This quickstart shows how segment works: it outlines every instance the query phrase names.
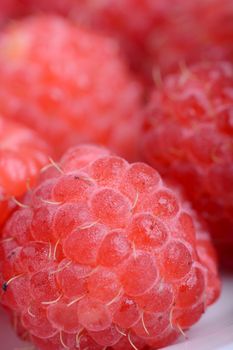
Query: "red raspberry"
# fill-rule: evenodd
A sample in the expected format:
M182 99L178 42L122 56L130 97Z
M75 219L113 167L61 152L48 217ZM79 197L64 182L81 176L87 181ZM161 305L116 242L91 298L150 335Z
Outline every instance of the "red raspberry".
M139 119L135 117L140 105L140 88L137 82L132 80L120 56L115 42L73 25L64 19L55 16L47 17L31 17L11 24L0 37L0 111L9 118L18 120L35 129L55 147L58 155L70 145L74 145L83 141L94 141L101 144L106 144L116 151L130 158L135 153L135 144L138 138Z
M151 80L153 70L159 69L164 73L170 72L177 68L182 62L192 63L203 60L233 59L232 39L233 35L233 5L232 0L171 0L97 0L49 0L15 0L15 14L28 14L42 11L59 13L90 27L111 35L119 41L134 71L142 73L142 77Z
M9 122L0 118L0 226L3 224L10 211L12 210L15 204L11 197L18 198L26 192L28 187L34 184L39 172L43 165L47 164L48 160L47 156L49 151L47 145L30 130L15 123Z
M132 65L137 71L144 71L150 78L152 68L159 68L163 72L167 72L177 68L180 63L184 62L191 63L196 62L202 59L233 59L232 39L233 37L233 4L232 0L158 0L114 0L100 1L86 0L86 9L81 10L76 14L83 20L83 13L93 21L92 25L109 33L116 37L122 45L124 50L127 54Z
M215 301L219 293L219 282L215 258L208 236L195 229L191 211L185 208L171 189L165 186L157 172L143 162L130 164L123 159L113 155L106 149L87 145L74 148L67 152L59 164L53 164L55 169L47 170L39 185L27 198L27 208L21 208L15 212L3 230L2 274L3 288L2 304L8 307L19 320L33 341L42 350L55 350L64 348L97 350L108 349L132 349L158 348L174 341L182 330L188 328L200 318L206 307ZM19 217L23 218L22 231L18 227Z
M145 159L165 176L169 180L182 186L188 198L192 201L195 208L207 221L213 234L214 239L220 250L224 252L224 257L233 263L232 253L233 247L233 145L233 95L232 91L233 81L233 65L223 62L218 64L201 64L185 70L179 74L168 76L164 81L159 91L155 91L145 115L144 131L142 151Z

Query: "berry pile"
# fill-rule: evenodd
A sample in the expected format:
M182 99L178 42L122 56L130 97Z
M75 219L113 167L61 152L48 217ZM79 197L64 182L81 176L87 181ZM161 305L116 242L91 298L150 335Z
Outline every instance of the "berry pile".
M218 271L218 258L223 267L233 267L233 0L0 0L0 281L1 285L0 304L7 313L17 334L39 350L154 350L169 345L186 332L218 298L221 289Z
M99 30L112 35L119 41L132 67L143 75L151 78L151 71L155 68L159 68L164 74L177 68L181 62L191 63L206 59L210 60L233 59L232 41L233 37L233 0L177 0L173 1L167 0L111 0L103 1L83 0L76 6L70 1L66 2L66 6L60 7L60 12ZM58 10L58 6L52 5L53 1L45 7L41 2L35 1L37 10Z
M182 73L169 76L165 79L162 86L154 92L145 114L142 151L145 160L157 168L166 179L182 187L196 209L208 223L216 244L223 253L223 258L232 264L233 236L232 232L233 222L233 121L232 116L233 96L232 92L233 82L233 66L229 63L224 62L217 64L201 64L194 66L189 69L185 68Z
M7 223L3 231L2 256L2 304L6 306L33 343L43 350L74 349L101 349L110 347L115 350L126 349L146 349L146 347L159 348L168 344L198 320L209 305L215 301L219 294L219 283L214 252L207 233L197 221L191 210L165 185L156 170L143 163L129 163L105 149L86 145L71 149L63 157L60 163L53 163L43 174L37 187L25 197L24 208L19 208ZM19 226L19 222L23 217L23 225Z
M15 123L9 122L0 117L0 228L9 214L15 206L17 202L16 198L20 197L26 192L29 187L33 186L41 168L48 162L48 158L49 150L46 144L32 131Z
M4 0L2 7L3 16L12 16L17 17L37 13L55 13L68 17L73 21L83 24L87 27L112 36L119 42L130 65L142 78L150 81L155 70L160 69L164 74L177 69L180 63L185 62L189 64L202 60L233 59L232 39L233 35L233 0L177 0L173 1L167 0L106 0L97 1L89 0L8 0Z
M147 0L143 1L133 0L112 0L108 1L103 1L101 6L97 0L95 12L92 10L91 15L95 26L113 34L122 44L124 50L128 56L133 68L150 78L152 70L160 69L162 73L166 73L178 68L178 65L183 62L190 63L205 59L217 60L222 59L233 59L233 50L232 46L233 30L233 4L231 0L187 0L177 0L173 1L167 0ZM87 3L92 3L94 0L87 0ZM88 5L92 9L93 5Z
M130 159L135 157L136 144L139 128L139 119L135 117L139 109L141 89L136 81L132 79L123 61L119 55L118 46L113 40L99 36L80 27L76 27L67 21L55 16L40 16L25 19L9 25L0 37L0 112L8 118L19 121L34 129L50 142L59 157L69 146L84 142L93 142L106 145L118 153Z

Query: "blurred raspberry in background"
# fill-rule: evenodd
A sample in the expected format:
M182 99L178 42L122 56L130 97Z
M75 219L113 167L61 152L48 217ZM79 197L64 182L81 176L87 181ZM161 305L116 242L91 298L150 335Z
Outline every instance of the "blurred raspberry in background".
M113 150L129 159L135 159L139 133L140 121L137 115L141 105L141 88L138 82L131 75L126 64L120 54L117 43L113 40L93 32L88 29L73 25L69 20L55 15L39 15L25 18L11 23L5 27L0 36L0 112L8 118L19 121L34 129L52 145L58 156L70 146L83 142L95 142L99 144L107 145Z
M146 0L70 0L50 1L44 0L40 1L34 0L12 0L12 15L25 15L39 12L54 12L68 17L91 28L111 35L119 41L132 69L147 81L151 81L153 73L158 69L163 73L171 72L177 69L180 63L184 62L188 64L203 60L233 59L233 2L229 0ZM6 3L8 8L11 5ZM9 10L5 14L9 14Z

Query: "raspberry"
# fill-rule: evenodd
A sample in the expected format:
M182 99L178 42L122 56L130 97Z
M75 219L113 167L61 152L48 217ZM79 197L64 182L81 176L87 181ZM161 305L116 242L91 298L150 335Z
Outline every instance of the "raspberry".
M15 123L7 121L1 118L0 119L0 227L4 222L9 214L16 204L11 199L18 198L24 194L27 190L28 186L33 186L40 170L43 165L47 164L48 159L47 155L49 151L45 143L40 139L30 130Z
M140 106L140 93L141 89L136 81L131 78L124 63L119 54L117 45L114 41L73 25L68 20L53 16L35 16L10 24L2 34L0 38L0 86L0 110L6 117L17 120L38 131L56 149L58 156L69 146L85 141L95 142L106 145L129 158L133 157L139 129L139 118L134 118Z
M165 0L146 0L142 1L134 0L116 0L100 1L86 0L86 5L78 11L74 9L73 15L75 11L82 21L88 20L95 27L109 33L118 39L127 55L132 66L137 71L142 71L144 75L147 74L151 79L151 71L155 68L159 68L164 73L178 68L179 63L185 62L189 63L193 63L203 59L219 60L220 59L233 59L232 43L233 31L233 5L231 0L209 0L205 1L199 0L179 0L173 1Z
M55 172L51 173L49 169L43 175L38 186L25 198L28 208L20 208L13 215L3 230L4 243L1 252L3 292L1 303L10 309L11 313L20 320L20 329L24 327L33 343L41 350L71 348L100 350L104 347L115 350L130 349L160 348L174 341L182 330L188 328L200 318L205 309L217 299L220 288L214 251L205 229L198 223L194 213L179 198L172 189L167 188L156 171L143 163L130 164L106 150L97 146L85 145L70 149L57 164L53 163ZM41 207L49 212L43 218L43 223L37 213ZM23 223L23 235L18 229L19 216L25 216ZM153 207L147 204L157 200ZM75 190L83 184L81 192ZM45 187L47 192L44 200Z
M232 264L233 236L232 232L233 222L233 139L232 114L233 96L232 92L233 76L233 66L226 62L211 64L199 64L186 69L180 73L168 76L164 81L163 85L159 91L155 91L145 113L145 120L143 130L142 153L144 158L171 182L175 183L182 187L186 195L192 202L195 208L208 223L216 244L222 254L222 258Z
M232 60L233 56L232 44L233 28L233 6L231 0L204 0L192 0L188 1L182 0L171 1L167 0L146 0L142 1L134 0L104 0L99 1L87 0L78 1L74 0L40 0L13 0L10 12L11 16L19 16L43 12L48 13L57 13L88 27L113 36L119 43L131 67L144 80L151 82L153 73L159 69L164 74L175 70L184 62L189 64L204 60L212 60L227 59Z

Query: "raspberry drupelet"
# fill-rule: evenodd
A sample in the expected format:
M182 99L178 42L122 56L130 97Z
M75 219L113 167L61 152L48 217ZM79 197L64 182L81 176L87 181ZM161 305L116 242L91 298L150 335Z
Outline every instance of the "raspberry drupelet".
M44 173L38 185L25 199L25 207L16 211L3 229L4 244L2 250L2 297L1 302L18 322L20 331L23 327L28 334L28 338L41 350L55 350L64 348L97 350L108 349L120 350L160 348L174 341L182 333L199 319L208 306L216 300L219 294L220 287L214 250L207 234L200 228L195 229L196 223L190 210L182 207L182 203L172 190L165 186L157 171L143 163L129 163L123 159L110 153L107 149L89 145L82 145L69 150L57 164L53 163ZM18 229L19 218L23 218L23 225Z
M0 228L9 214L15 206L18 198L27 192L28 188L32 186L37 178L41 168L48 163L49 149L47 145L32 131L16 123L10 122L0 117Z
M224 259L233 266L233 137L233 68L232 64L225 62L213 64L199 64L174 75L167 76L160 88L155 91L145 113L145 119L143 131L142 153L144 158L153 166L168 180L181 186L196 209L208 223L214 239Z
M94 142L107 145L116 152L128 158L134 158L135 146L138 139L139 123L137 116L141 101L141 88L138 82L131 78L124 61L119 54L118 46L115 41L74 25L66 19L51 15L30 17L10 24L0 36L0 110L7 118L19 121L36 130L56 149L58 155L64 152L68 146L83 142Z

